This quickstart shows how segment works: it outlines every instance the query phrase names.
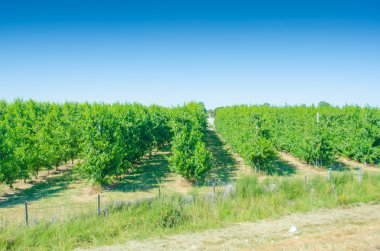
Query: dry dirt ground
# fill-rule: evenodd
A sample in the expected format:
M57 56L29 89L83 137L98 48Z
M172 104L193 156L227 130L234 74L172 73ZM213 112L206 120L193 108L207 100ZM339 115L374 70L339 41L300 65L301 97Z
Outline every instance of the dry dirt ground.
M1 185L0 190L0 203L3 201L7 200L7 198L18 193L23 190L33 187L36 184L38 184L47 180L48 179L61 176L70 168L76 163L74 161L73 165L71 162L60 166L56 169L48 171L46 170L41 171L37 176L33 176L30 181L28 179L25 183L21 180L16 181L13 185L13 188L9 188L9 187L5 185Z
M363 168L363 170L371 171L376 172L380 172L380 170L379 166L364 164L360 163L356 161L354 161L344 157L340 157L339 160L342 163L351 168L358 168L359 166Z
M175 235L160 239L151 239L143 241L130 241L126 243L118 245L97 248L91 250L107 250L111 251L122 250L380 250L380 205L376 204L365 204L353 206L348 208L330 209L325 209L304 214L294 214L278 219L272 219L255 222L238 223L225 228L205 231L203 232ZM297 230L294 234L289 231L293 225Z
M208 129L212 135L213 133L215 137L216 137L219 142L219 143L212 142L208 142L209 144L219 148L220 152L225 155L229 155L228 157L232 158L233 160L233 167L236 171L235 172L235 176L239 176L241 174L251 174L252 172L252 168L248 165L247 165L242 157L235 153L230 150L230 148L223 139L216 131L214 125L214 118L209 117L208 120ZM214 155L216 154L212 151Z
M59 167L59 171L51 171L48 175L46 171L40 172L39 176L30 181L25 184L21 181L17 181L12 189L4 185L0 185L0 226L23 225L25 221L24 202L28 203L29 222L32 224L43 221L53 221L64 220L81 214L96 213L97 207L97 195L99 192L101 199L101 207L103 208L117 200L126 201L158 196L158 187L161 187L161 193L174 193L172 192L188 193L192 187L190 183L177 174L173 174L169 172L166 157L170 153L165 151L159 151L147 156L141 165L135 170L119 180L112 186L101 189L97 186L93 186L87 181L78 176L73 170L72 165L64 165Z
M316 174L321 174L324 170L321 168L317 169L317 168L289 154L284 152L279 152L279 155L282 160L286 162L295 167L298 171L302 171L303 173Z
M304 176L312 177L318 175L327 175L328 173L327 168L313 166L287 153L283 152L279 152L279 157L280 155L281 160L296 168L298 176ZM343 157L339 157L336 162L341 165L348 170L355 171L360 165L363 169L365 171L380 173L380 170L379 166L363 164L353 160Z

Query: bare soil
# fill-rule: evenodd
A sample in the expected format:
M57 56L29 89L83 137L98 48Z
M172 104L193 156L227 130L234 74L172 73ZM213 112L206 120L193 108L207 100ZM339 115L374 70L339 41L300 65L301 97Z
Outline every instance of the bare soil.
M227 168L234 169L233 175L238 176L241 174L248 174L252 173L252 168L246 164L243 158L237 154L231 151L230 147L228 145L220 135L216 131L213 122L213 118L208 118L209 125L208 130L210 131L207 133L212 135L213 139L206 139L208 145L217 149L209 149L216 158L221 159L232 159L224 162L230 162L228 164L224 163L223 168Z
M23 180L19 180L14 183L12 189L8 186L4 185L0 189L0 203L3 201L7 200L8 198L21 192L32 187L37 184L44 182L48 179L50 179L56 177L62 176L67 170L75 165L75 162L72 164L68 162L67 164L61 165L55 170L49 170L51 171L46 170L40 171L38 175L33 177L25 182L25 184Z
M305 173L316 174L322 174L322 173L327 170L323 170L322 168L318 168L307 163L287 153L283 152L279 152L280 158L284 161L293 166L298 170L299 170Z
M380 172L380 167L373 165L364 164L350 159L344 157L340 157L339 159L339 163L340 162L347 166L351 168L358 168L359 166L363 168L364 170L376 172Z
M325 209L303 214L294 214L278 219L271 219L255 222L238 223L225 228L205 231L204 232L183 234L171 236L159 239L151 239L143 241L130 241L124 244L104 247L99 247L91 250L380 250L380 205L376 204L364 204L346 208L330 209ZM289 231L292 226L297 227L297 232L293 233Z

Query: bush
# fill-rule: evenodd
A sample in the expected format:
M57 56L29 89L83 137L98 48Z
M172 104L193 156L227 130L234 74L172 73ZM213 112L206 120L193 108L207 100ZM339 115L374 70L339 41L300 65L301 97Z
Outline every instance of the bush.
M183 214L183 206L179 203L181 202L176 202L174 203L169 201L164 203L160 205L160 213L156 222L156 225L162 228L173 228L178 226L184 223L185 222L187 217Z

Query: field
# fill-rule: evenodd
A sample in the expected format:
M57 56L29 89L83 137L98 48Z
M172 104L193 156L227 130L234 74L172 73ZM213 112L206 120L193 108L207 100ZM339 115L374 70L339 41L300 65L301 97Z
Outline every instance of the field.
M135 105L59 105L28 102L3 104L0 130L6 132L1 140L2 154L0 197L0 245L3 250L48 249L68 250L79 248L105 247L110 250L127 249L265 249L357 249L375 249L379 239L378 201L380 201L379 144L379 109L340 108L302 108L234 107L217 109L215 120L208 117L202 104L193 103L177 108L146 107ZM50 146L42 140L66 136L55 148L64 147L64 151L50 151ZM296 224L300 231L290 237L287 229ZM355 128L339 122L347 118L355 122ZM28 205L28 226L25 228L25 201ZM288 128L274 122L279 118ZM100 197L100 218L98 214L98 193ZM339 235L331 235L338 229L342 230ZM66 130L69 123L75 123L70 130ZM314 122L317 112L319 117L318 124ZM33 119L34 125L27 123L28 119ZM355 240L365 238L359 245ZM34 109L45 112L29 112ZM34 158L25 158L28 153Z
M380 206L369 204L346 208L317 210L311 213L301 214L294 214L277 219L263 220L255 222L247 222L234 224L224 228L204 231L200 233L184 234L180 234L162 238L151 239L142 241L130 241L124 244L109 246L104 246L99 249L104 250L152 250L156 249L167 250L271 250L380 250L380 214L376 213L380 211ZM297 233L289 233L290 226L297 226Z

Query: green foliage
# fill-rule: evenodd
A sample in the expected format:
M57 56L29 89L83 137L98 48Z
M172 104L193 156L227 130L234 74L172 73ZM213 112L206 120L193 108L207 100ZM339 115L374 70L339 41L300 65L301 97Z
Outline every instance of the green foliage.
M94 104L87 109L85 115L86 119L84 122L84 137L83 139L80 170L83 174L96 183L110 183L113 177L122 175L126 173L128 169L132 169L145 154L151 151L154 146L161 145L170 140L168 121L167 117L159 118L159 111L157 107L148 108L140 105L126 105L116 104L112 105ZM153 113L149 112L151 108Z
M74 159L80 150L78 144L81 134L79 123L74 124L69 113L77 105L69 103L63 105L40 102L36 102L32 100L24 101L18 99L13 102L8 104L4 101L0 102L0 128L1 132L0 145L1 150L0 169L0 182L5 183L11 186L18 179L27 179L33 175L37 175L41 168L45 168L49 170L67 160L69 155Z
M331 106L328 102L324 101L320 101L318 104L318 107L331 107Z
M204 140L204 134L206 129L207 123L206 119L207 115L203 105L195 103L190 103L182 107L178 108L173 111L172 131L174 135L171 144L172 155L169 159L170 169L175 172L179 173L189 180L194 180L201 179L206 172L211 168L211 154L206 148Z
M265 192L265 188L261 185L256 175L252 177L250 176L244 176L240 178L238 183L237 184L237 195L242 198L245 199L245 198L262 196Z
M123 129L121 124L111 110L111 107L104 105L100 105L94 104L91 108L87 110L86 119L84 127L84 135L83 150L81 158L83 162L79 167L82 174L83 174L95 183L109 183L112 176L116 174L121 173L127 168L127 163L124 162L124 148L126 146L123 134Z
M276 157L274 149L287 152L311 164L318 166L327 165L333 161L336 155L340 154L365 163L379 163L380 159L380 111L376 108L347 106L342 108L326 106L318 107L295 106L291 107L245 106L235 106L217 109L215 123L217 131L221 134L236 152L242 155L244 159L254 167L263 166L269 173Z
M158 215L156 221L157 226L161 228L172 228L177 227L184 223L187 219L188 217L184 214L183 209L183 204L179 198L174 197L170 199L165 199L160 203L159 204L159 208L157 208L157 213Z
M260 137L253 141L250 146L250 150L244 153L244 155L248 159L248 163L252 164L260 173L260 170L264 170L268 173L272 174L275 168L276 154L272 145L269 140L268 140L264 138Z
M204 108L201 104L191 103L185 106L171 109L157 106L144 106L137 104L107 104L69 103L59 104L42 102L16 100L8 105L5 101L0 101L0 182L11 186L18 179L28 179L33 175L37 175L42 168L50 170L70 160L78 159L77 170L94 183L103 184L112 182L114 178L128 173L128 170L135 168L142 157L156 148L161 147L175 139L172 145L175 152L172 163L186 171L180 172L188 178L199 177L208 170L210 156L206 150L203 140L203 134L207 124ZM186 121L186 128L181 123Z
M274 170L277 157L275 149L270 139L270 131L265 127L266 123L266 118L260 114L253 110L245 109L240 109L237 107L233 107L229 108L220 108L216 110L216 114L215 125L217 130L229 144L235 152L239 153L256 171L264 171L271 174ZM260 109L265 109L264 107Z
M11 147L9 144L9 141L7 141L6 127L4 119L5 105L7 104L4 103L0 104L0 182L12 186L12 183L18 178L18 174L19 172L18 167L13 167L12 162L14 161L13 159L13 155Z

